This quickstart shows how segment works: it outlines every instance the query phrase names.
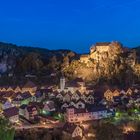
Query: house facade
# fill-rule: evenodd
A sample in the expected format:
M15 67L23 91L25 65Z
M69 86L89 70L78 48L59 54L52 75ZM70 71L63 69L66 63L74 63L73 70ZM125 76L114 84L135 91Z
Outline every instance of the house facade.
M68 108L66 112L65 119L69 122L71 123L80 122L93 120L97 120L110 117L114 115L114 111L104 108L100 108L89 111L88 111L85 109L80 109L82 110L73 108Z

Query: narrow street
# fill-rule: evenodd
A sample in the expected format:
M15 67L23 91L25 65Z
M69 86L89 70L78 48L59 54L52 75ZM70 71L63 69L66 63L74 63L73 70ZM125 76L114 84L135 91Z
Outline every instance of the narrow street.
M50 129L55 128L59 128L63 127L64 124L62 123L52 124L54 123L51 123L47 124L37 124L29 125L15 126L15 130L29 129L40 128L46 128Z

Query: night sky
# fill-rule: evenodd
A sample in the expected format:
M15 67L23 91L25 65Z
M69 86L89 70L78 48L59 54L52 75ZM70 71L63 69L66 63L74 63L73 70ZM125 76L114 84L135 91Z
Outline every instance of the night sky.
M100 42L117 40L122 42L125 46L134 47L140 45L140 0L0 0L0 41L17 44L18 45L25 45L37 47L44 47L50 49L71 49L78 52L88 52L90 46L96 42Z

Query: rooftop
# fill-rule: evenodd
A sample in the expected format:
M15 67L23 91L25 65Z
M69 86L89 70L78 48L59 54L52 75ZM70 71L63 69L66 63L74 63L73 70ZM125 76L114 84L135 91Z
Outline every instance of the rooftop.
M19 112L18 108L14 107L6 109L5 109L3 113L5 117L10 118L10 117L18 115L18 111Z

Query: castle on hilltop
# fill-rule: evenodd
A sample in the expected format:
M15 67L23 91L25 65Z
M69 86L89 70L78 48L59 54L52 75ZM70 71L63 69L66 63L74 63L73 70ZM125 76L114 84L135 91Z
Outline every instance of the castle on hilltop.
M89 60L93 59L91 60L99 61L104 59L108 57L112 58L113 59L115 58L117 54L119 54L123 52L122 45L118 42L102 42L100 43L96 43L95 45L91 46L90 51L90 53L89 54L85 54L81 55L80 60L81 62L85 62L86 64Z

